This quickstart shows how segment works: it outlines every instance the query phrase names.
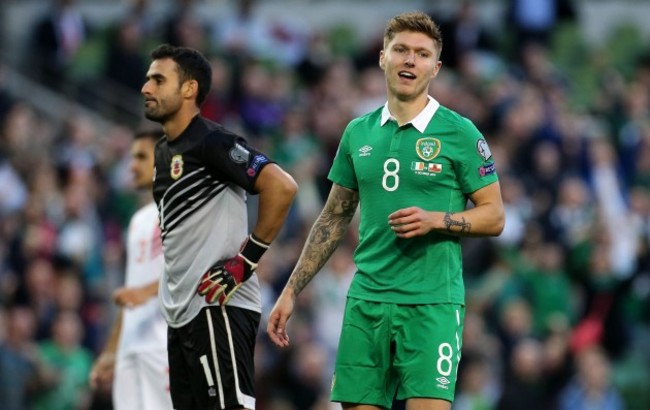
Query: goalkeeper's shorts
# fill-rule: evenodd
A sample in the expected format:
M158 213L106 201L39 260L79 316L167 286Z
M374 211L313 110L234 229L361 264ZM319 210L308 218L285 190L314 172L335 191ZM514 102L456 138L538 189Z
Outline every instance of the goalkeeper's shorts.
M175 409L221 409L241 407L255 409L254 372L254 349L261 315L257 312L233 306L209 306L201 310L199 314L186 325L179 328L168 328L168 348L170 375L170 386L172 401Z

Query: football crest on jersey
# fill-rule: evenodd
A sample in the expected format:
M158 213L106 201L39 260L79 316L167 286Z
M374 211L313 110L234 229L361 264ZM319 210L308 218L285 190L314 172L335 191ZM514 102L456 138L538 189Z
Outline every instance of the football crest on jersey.
M416 153L421 159L425 161L429 161L435 158L439 154L441 147L441 143L437 138L429 137L417 139L416 146Z
M182 155L174 155L171 160L171 164L170 166L171 168L170 172L171 178L175 180L181 177L183 170L184 161L183 160Z

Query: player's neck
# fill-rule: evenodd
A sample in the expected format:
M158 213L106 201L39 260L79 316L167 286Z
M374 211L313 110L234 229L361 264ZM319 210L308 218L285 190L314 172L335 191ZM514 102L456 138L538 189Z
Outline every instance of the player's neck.
M137 201L138 207L143 207L147 205L152 202L154 200L152 191L153 187L152 185L147 187L140 190L139 191L137 197Z
M428 103L428 95L425 93L411 100L401 100L396 96L389 96L388 101L388 109L397 122L399 126L401 126L411 121L421 113Z
M164 131L168 141L172 141L179 137L188 126L194 118L194 117L200 113L200 109L196 108L191 110L179 110L175 116L167 121L163 124L163 131Z

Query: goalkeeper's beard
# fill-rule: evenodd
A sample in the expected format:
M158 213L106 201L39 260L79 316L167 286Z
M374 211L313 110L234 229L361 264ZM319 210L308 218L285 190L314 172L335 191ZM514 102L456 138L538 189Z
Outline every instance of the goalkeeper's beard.
M144 114L146 118L157 123L164 124L168 122L179 112L180 108L180 103L176 106L171 109L167 106L170 104L164 104L157 100L147 100L153 102L153 104L144 104Z
M147 111L145 107L145 117L150 120L158 123L163 124L167 122L171 119L174 114L175 113L157 113L157 110Z

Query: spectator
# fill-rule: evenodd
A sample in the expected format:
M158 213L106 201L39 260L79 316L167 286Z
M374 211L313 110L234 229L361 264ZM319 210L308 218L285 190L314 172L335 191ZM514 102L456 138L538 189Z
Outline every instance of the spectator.
M491 377L491 372L486 358L476 355L469 354L464 354L459 369L459 391L454 402L454 410L487 410L495 407L497 396L497 392L494 378Z
M575 359L577 371L575 377L562 393L559 405L559 410L589 409L610 410L622 410L626 408L622 401L619 393L613 385L612 385L609 360L603 350L596 346L580 352Z
M87 407L90 399L88 383L88 377L92 364L92 353L80 345L83 331L81 320L76 312L65 311L59 313L53 321L51 338L39 343L39 351L45 366L56 373L56 381L46 390L41 391L36 395L33 410L65 410L83 408Z
M545 392L543 369L542 363L543 353L542 347L540 343L532 339L524 339L517 343L514 349L506 374L503 386L503 390L496 408L499 410L518 410L522 409L537 410L546 410L550 408Z
M36 344L34 343L36 322L33 313L28 307L17 305L5 310L0 308L0 331L2 335L0 339L0 395L3 401L3 409L10 410L23 410L31 407L33 396L49 383L53 376L43 365Z
M520 56L521 51L531 43L540 44L544 46L550 46L551 36L559 21L572 21L577 18L576 11L572 4L572 0L509 0L507 4L506 15L506 20L508 24L512 29L512 34L514 41L514 48L515 56Z
M106 57L105 78L111 81L107 87L122 87L128 92L134 93L139 93L142 79L146 73L147 67L147 61L141 51L143 38L142 28L139 26L139 22L134 18L129 18L120 21L111 33ZM113 88L112 92L117 92Z
M560 325L565 328L573 321L575 314L575 307L572 303L572 290L568 274L564 269L564 250L559 244L552 242L541 245L535 266L523 279L526 289L526 294L530 298L533 315L533 326L535 335L545 338L554 327Z
M441 20L440 28L443 35L443 46L441 58L444 65L453 69L457 69L462 64L464 60L470 57L475 53L492 53L496 47L496 42L492 34L478 17L476 8L473 0L465 0L460 3L456 12L449 18Z
M195 0L174 0L174 3L164 24L163 38L165 42L172 45L193 47L202 51L205 32L205 28L196 13L195 6Z
M37 23L33 31L32 48L28 57L30 61L29 66L37 70L37 78L49 86L60 89L67 79L66 70L70 65L80 48L88 38L90 29L88 24L76 5L76 0L52 0L50 10Z

